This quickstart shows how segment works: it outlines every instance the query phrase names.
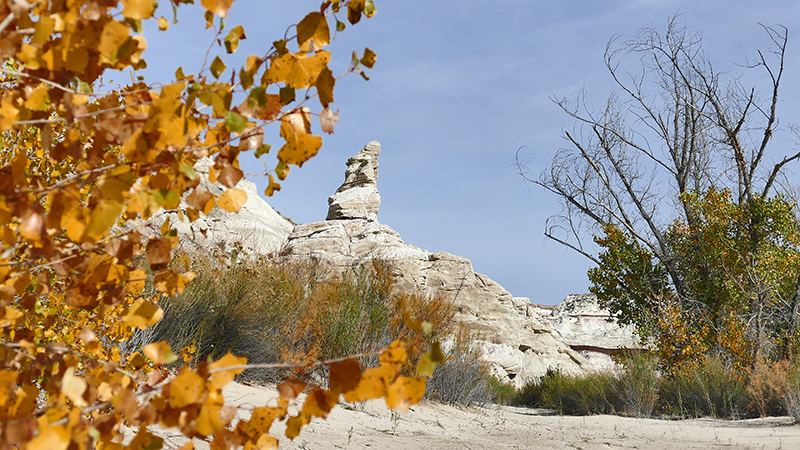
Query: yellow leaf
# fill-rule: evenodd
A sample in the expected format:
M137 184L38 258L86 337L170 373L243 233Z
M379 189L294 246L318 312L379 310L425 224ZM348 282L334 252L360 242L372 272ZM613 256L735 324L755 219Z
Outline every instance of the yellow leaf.
M244 446L245 450L274 450L278 449L279 441L275 438L266 434L264 434L259 437L259 439L254 443L250 441L246 442Z
M398 372L407 359L407 355L405 345L402 341L394 341L390 346L382 350L381 354L379 357L380 363L388 365L392 367Z
M319 50L330 43L330 32L327 20L323 13L315 11L310 13L302 20L297 24L297 38L298 44L303 52L309 52Z
M125 209L125 205L121 202L107 201L99 201L91 211L88 224L84 231L83 237L94 241L106 236L111 228L116 224L120 216Z
M376 55L373 51L368 48L365 48L364 54L360 61L360 63L369 68L373 68L374 64L376 60Z
M65 450L66 450L71 442L70 433L65 424L61 426L45 426L39 429L39 434L33 439L27 443L26 448L31 449Z
M87 383L82 379L74 375L74 367L68 367L63 376L61 386L61 393L71 400L76 406L82 407L86 405L86 401L84 400L83 395L87 388Z
M208 11L219 16L224 18L227 17L227 13L231 6L233 0L202 0L201 2L203 7Z
M144 289L146 280L146 272L142 269L135 269L137 270L130 271L127 283L125 285L127 292L132 295L136 295L140 293Z
M40 86L32 91L28 96L25 102L25 107L32 110L47 110L49 103L49 99L48 90L45 86Z
M303 113L299 112L285 115L281 120L280 134L286 140L286 144L281 147L278 153L278 159L286 164L294 164L300 166L316 154L322 145L322 138L319 136L312 135L307 132L306 120Z
M407 413L409 405L417 404L424 396L426 383L426 379L418 379L411 377L401 376L393 383L389 387L386 399L387 406L392 409L400 409Z
M298 89L303 89L312 86L317 80L322 70L326 68L330 58L330 53L326 51L320 51L311 56L305 56L300 53L294 54L294 62L289 73L286 78L286 85L291 88Z
M29 70L37 70L41 67L43 62L41 50L38 47L25 43L20 46L20 50L16 56Z
M249 421L240 421L237 425L237 430L247 436L252 440L256 436L268 433L272 425L275 420L282 420L286 415L286 410L281 408L269 407L258 407L254 408L251 417Z
M116 63L118 58L117 53L118 50L128 38L130 33L130 28L124 23L117 21L109 21L103 29L97 49L105 62L112 63Z
M89 57L89 53L85 48L81 47L71 48L67 51L67 56L65 61L65 65L68 70L78 73L83 72L86 67L88 63Z
M14 99L10 96L5 96L0 103L0 130L11 130L13 127L13 123L18 120L19 110L14 104Z
M203 393L204 383L202 378L188 367L184 366L176 377L169 382L169 404L171 408L179 409L197 402Z
M238 25L233 28L225 38L224 43L226 48L226 52L230 54L234 52L238 49L239 41L246 39L244 28L240 25Z
M152 343L145 346L142 350L145 356L157 365L168 364L175 361L179 358L172 353L170 346L166 342L162 341L160 342Z
M5 306L0 312L0 328L16 328L23 324L25 316L23 312L8 306Z
M357 388L344 394L345 399L350 402L364 401L384 397L386 396L389 384L396 375L396 371L386 365L381 366L369 369L363 372L362 376Z
M222 60L217 56L212 62L210 69L211 73L215 78L219 78L221 74L226 70L226 66Z
M163 309L144 299L138 299L123 313L123 321L133 328L145 329L147 327L154 324L160 320L163 315Z
M163 16L158 19L158 27L160 31L164 31L168 29L170 25L169 24L168 20L163 17Z
M42 44L46 42L50 36L55 30L56 19L50 16L42 15L37 23L36 23L34 35L31 40L31 44Z
M323 107L327 109L329 104L334 101L333 92L336 81L331 71L326 66L320 73L316 82L316 86L319 99Z
M302 414L309 416L315 416L325 418L330 412L337 402L339 394L324 390L315 386L307 396L302 409Z
M293 55L289 53L287 53L279 57L270 59L270 63L269 67L265 72L262 78L262 84L268 84L285 82L294 62Z
M305 415L301 413L297 416L293 416L288 419L286 423L287 427L285 433L286 437L293 439L299 435L302 427L306 425L310 422L310 417Z
M123 9L122 14L126 18L135 20L148 19L152 16L156 6L154 0L122 0Z
M431 354L428 352L421 356L417 365L417 376L423 377L421 376L431 377L435 369L435 364L431 360Z
M221 372L212 373L210 379L210 386L215 389L221 389L234 379L237 374L242 373L244 369L240 368L225 370L221 370L227 367L243 365L247 364L247 358L236 356L229 352L223 357L208 366L209 371L219 370Z
M242 206L246 203L247 197L247 193L242 189L228 189L218 197L217 202L219 207L229 212L238 213Z
M210 399L204 402L201 408L198 416L196 425L198 433L204 436L209 436L215 434L221 430L224 426L221 415L223 404L221 396L218 398Z

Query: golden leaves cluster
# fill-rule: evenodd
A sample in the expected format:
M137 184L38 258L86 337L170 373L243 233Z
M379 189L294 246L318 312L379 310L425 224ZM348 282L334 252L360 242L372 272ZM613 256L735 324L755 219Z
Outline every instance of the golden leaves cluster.
M225 63L226 55L237 51L247 34L241 25L222 31L233 0L201 0L206 22L217 34L212 44L220 50L194 75L177 68L174 81L149 86L140 79L118 88L104 90L104 73L145 68L143 21L154 21L162 32L170 27L154 0L30 1L0 2L0 154L0 448L123 448L118 438L122 423L140 430L126 448L159 448L162 442L146 429L150 423L179 428L188 437L207 437L214 442L267 448L274 443L266 423L288 416L265 410L237 429L231 428L232 410L224 406L221 390L246 363L232 356L171 375L164 365L179 360L163 343L133 354L123 348L136 329L143 329L161 319L158 296L179 294L195 275L171 258L178 241L170 222L143 230L126 226L132 219L149 219L159 211L177 211L179 219L192 221L218 207L236 213L246 201L245 191L235 187L243 175L238 158L241 151L254 151L257 157L270 152L263 128L274 123L275 137L282 139L266 195L278 191L292 164L300 166L319 151L323 138L313 134L312 117L318 117L322 131L332 133L339 114L330 110L336 79L329 67L332 22L338 32L345 28L344 15L351 25L374 14L374 4L363 0L326 2L297 23L297 36L279 39L261 55L249 55L244 66L232 72ZM368 397L373 390L398 409L419 400L425 382L398 375L399 345L386 350L377 371L356 369L353 361L339 363L334 391L313 388L299 416L287 418L298 431L313 416L325 416L340 394ZM206 176L228 188L218 197L204 187L194 165L202 157L214 158ZM360 58L354 53L348 73L372 67L376 57L368 48ZM175 8L191 0L160 2ZM313 112L310 100L318 98L318 112ZM184 362L192 350L182 349Z

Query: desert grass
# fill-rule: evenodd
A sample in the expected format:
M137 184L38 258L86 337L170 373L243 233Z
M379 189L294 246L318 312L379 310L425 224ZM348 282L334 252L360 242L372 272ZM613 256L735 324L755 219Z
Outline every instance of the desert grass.
M440 365L429 382L428 398L454 405L471 406L493 401L495 397L487 365L471 343L468 333L458 330L453 320L454 309L451 299L444 295L428 296L399 290L390 265L375 259L358 266L336 270L309 262L266 259L233 258L221 262L212 258L197 258L190 263L197 277L181 295L160 300L164 318L148 331L145 342L166 341L173 349L194 348L192 364L218 358L229 352L246 357L250 363L270 363L289 362L302 366L316 360L337 358L379 349L398 339L408 343L409 362L404 371L412 374L415 368L413 364L426 349L430 340L456 343L447 353L446 362ZM257 383L274 383L286 377L290 372L271 369L251 369L241 374L239 380ZM415 336L406 324L405 316L415 321L425 321L433 324L433 332L425 340ZM328 374L323 366L300 374L324 383ZM377 365L377 357L361 358L365 366Z

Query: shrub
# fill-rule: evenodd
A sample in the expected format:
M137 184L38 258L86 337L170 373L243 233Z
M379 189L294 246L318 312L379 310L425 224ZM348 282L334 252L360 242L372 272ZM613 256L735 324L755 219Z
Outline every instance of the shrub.
M715 357L705 357L699 362L678 368L668 377L663 380L658 394L659 398L658 406L660 411L664 414L682 417L694 417L711 416L721 418L742 418L746 413L748 402L745 378L742 374L737 372L719 358Z
M432 340L449 337L452 327L452 305L442 296L429 298L423 296L397 293L391 268L384 263L375 261L334 274L318 265L294 261L274 261L262 259L233 258L228 266L204 259L195 260L192 264L197 276L181 295L161 300L164 316L145 339L145 343L164 340L173 348L196 346L194 363L220 357L230 351L238 356L245 356L251 364L289 362L303 365L319 359L331 359L385 347L394 340L409 337L403 318L406 311L414 311L413 320L430 322L433 326ZM279 371L265 369L248 369L239 378L255 382L275 382L284 376ZM424 351L425 342L410 340L407 349L410 360L415 361ZM326 377L325 368L319 367L305 374L322 380ZM377 356L363 361L366 365L377 365ZM408 362L405 372L410 374L414 367Z
M623 406L617 390L615 377L607 373L597 372L578 377L567 376L557 371L550 370L540 382L541 396L539 407L554 409L560 414L569 415L613 414L623 410Z
M622 364L624 369L618 379L619 394L627 413L639 417L648 417L652 415L657 402L660 383L658 369L658 359L653 355L643 352L636 352L623 355L617 361Z
M451 345L446 360L437 367L428 383L425 398L451 405L468 406L483 406L488 403L497 401L501 392L498 388L500 383L490 373L488 364L482 360L482 352L475 344L465 327L461 325L451 340Z
M786 415L785 401L789 394L790 362L785 360L769 364L760 357L754 367L750 376L747 391L750 399L749 410L763 417L781 415Z

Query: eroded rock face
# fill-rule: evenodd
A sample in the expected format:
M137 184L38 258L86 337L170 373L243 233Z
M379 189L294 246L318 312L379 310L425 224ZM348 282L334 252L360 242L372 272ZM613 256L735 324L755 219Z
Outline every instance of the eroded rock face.
M446 252L431 252L405 243L397 232L387 225L377 222L377 214L380 201L377 191L377 159L380 149L378 142L370 142L358 155L349 159L344 183L329 200L328 220L296 226L289 236L284 252L288 257L312 259L344 268L376 258L390 262L394 268L400 288L419 291L432 295L444 294L452 298L457 309L456 320L468 325L479 339L478 343L499 379L513 383L519 387L544 375L550 368L574 375L586 372L582 367L588 362L577 352L555 338L552 327L535 312L527 299L514 297L500 285L486 276L475 272L469 260ZM364 188L353 195L348 192Z
M349 219L359 219L376 220L381 201L377 187L378 171L378 158L381 150L380 143L372 140L359 153L347 160L347 166L344 183L338 188L335 194L328 199L329 208L326 220Z

